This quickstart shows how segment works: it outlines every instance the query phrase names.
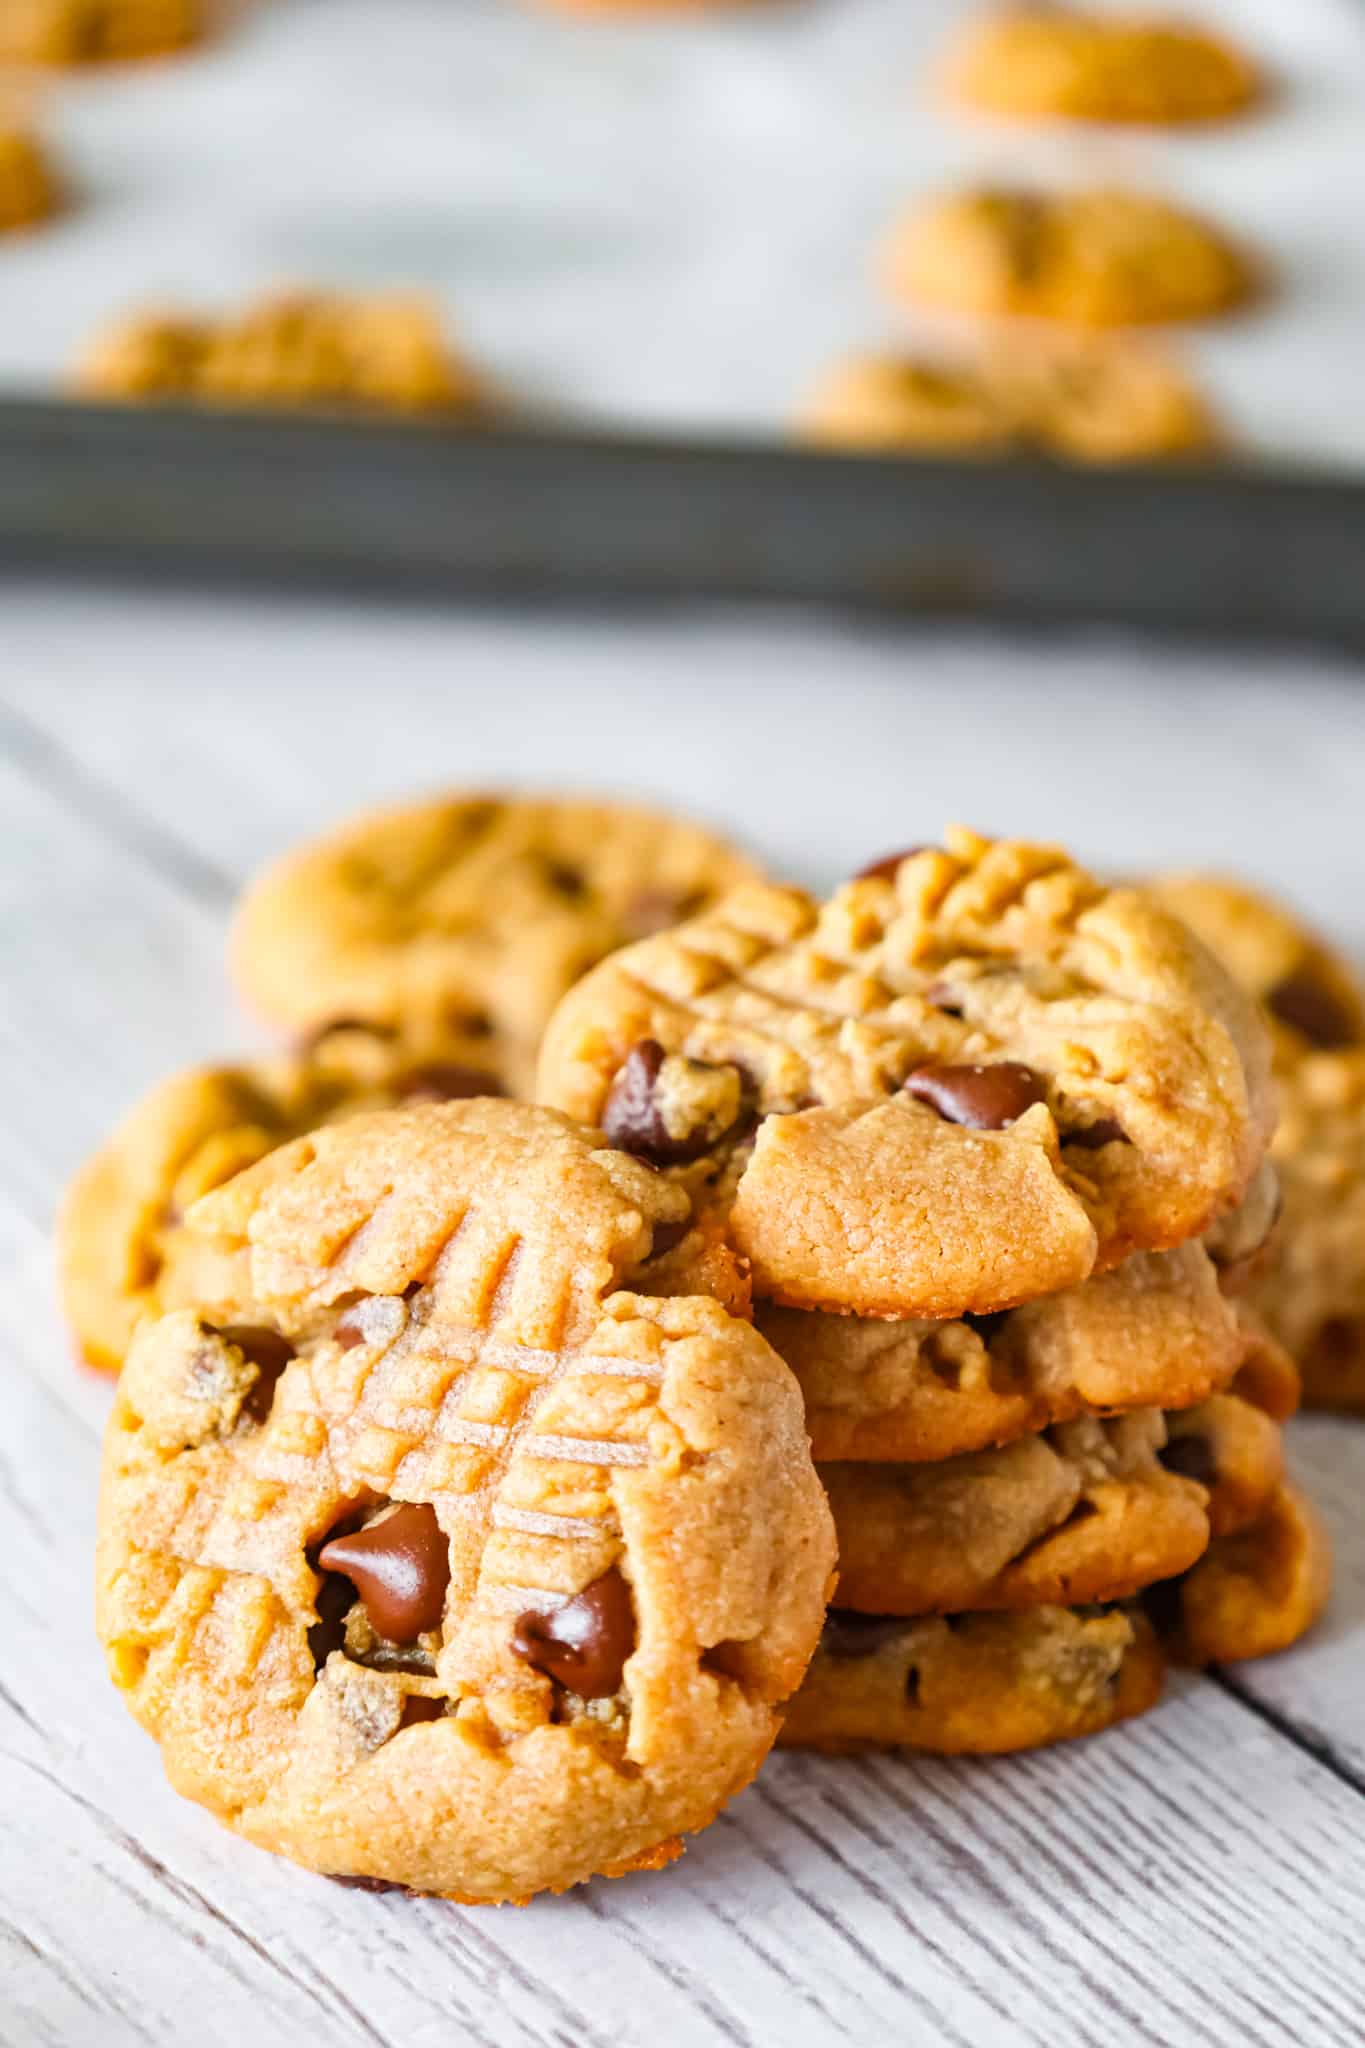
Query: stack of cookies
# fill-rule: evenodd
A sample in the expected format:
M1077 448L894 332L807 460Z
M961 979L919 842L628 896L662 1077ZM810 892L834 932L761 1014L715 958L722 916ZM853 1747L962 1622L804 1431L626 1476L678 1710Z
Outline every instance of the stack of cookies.
M819 1652L783 1728L786 1744L996 1752L1096 1731L1153 1703L1167 1660L1222 1661L1283 1647L1313 1621L1327 1593L1327 1547L1314 1510L1285 1480L1279 1425L1298 1398L1295 1366L1225 1291L1257 1256L1275 1220L1274 1176L1263 1163L1275 1113L1267 1047L1253 1008L1180 924L1137 891L1104 889L1055 850L952 833L945 844L883 861L820 905L796 891L753 885L686 926L615 955L570 993L552 1021L541 1060L541 1093L685 1184L701 1228L720 1232L748 1262L758 1326L794 1369L839 1536L839 1588Z
M65 1298L86 1357L122 1372L105 1447L97 1616L113 1679L161 1747L171 1781L247 1838L333 1877L494 1902L666 1861L756 1772L772 1745L986 1753L1095 1732L1154 1703L1168 1660L1221 1661L1283 1647L1324 1601L1329 1560L1313 1508L1286 1480L1280 1430L1299 1393L1295 1365L1243 1302L1275 1222L1271 1053L1255 1002L1150 894L1101 886L1058 851L966 833L878 864L823 903L761 881L736 849L689 824L623 806L478 796L371 815L278 864L247 894L232 942L238 977L257 1007L296 1035L289 1051L173 1077L138 1107L76 1179L61 1223Z

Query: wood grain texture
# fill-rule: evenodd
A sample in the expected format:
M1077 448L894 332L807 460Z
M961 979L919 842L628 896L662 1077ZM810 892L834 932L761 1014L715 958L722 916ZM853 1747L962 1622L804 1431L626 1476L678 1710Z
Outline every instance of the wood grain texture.
M456 776L632 783L643 719L645 787L745 823L775 861L818 876L907 835L904 814L1044 823L1122 864L1149 828L1176 686L1136 656L1128 679L1156 694L1099 700L1061 778L1019 794L1015 771L1043 765L984 644L974 670L958 647L935 677L921 641L900 643L915 687L892 675L889 645L848 642L832 749L816 742L836 702L799 644L754 629L517 631L508 621L264 613L249 623L223 607L79 597L60 611L0 596L0 818L0 1353L5 1421L0 1433L0 1945L0 2043L31 2044L381 2044L489 2043L489 2048L741 2048L836 2043L1075 2048L1168 2042L1286 2048L1359 2042L1364 1981L1357 1936L1365 1903L1365 1734L1361 1725L1365 1550L1357 1504L1365 1431L1319 1418L1295 1426L1295 1461L1337 1525L1340 1590L1326 1626L1297 1652L1224 1681L1183 1680L1149 1720L1068 1750L994 1763L778 1758L673 1870L515 1909L473 1911L346 1890L245 1848L165 1788L155 1753L109 1688L89 1624L94 1477L108 1385L72 1364L53 1303L48 1228L60 1181L128 1099L167 1067L250 1037L222 981L221 939L233 885L266 852L365 797ZM1365 778L1365 723L1339 676L1305 677L1291 705L1252 693L1241 734L1217 684L1190 702L1187 722L1206 776L1221 735L1282 818L1295 881L1323 906L1351 851L1339 787ZM1220 820L1223 858L1265 864L1265 846L1240 789ZM978 757L943 791L950 736L968 731ZM1172 818L1186 857L1212 844L1214 825ZM1128 747L1134 783L1119 811L1104 776ZM1016 682L1049 668L1036 648L1017 656ZM1060 655L1063 695L1087 670ZM1251 760L1268 749L1290 794ZM821 754L844 771L832 801Z

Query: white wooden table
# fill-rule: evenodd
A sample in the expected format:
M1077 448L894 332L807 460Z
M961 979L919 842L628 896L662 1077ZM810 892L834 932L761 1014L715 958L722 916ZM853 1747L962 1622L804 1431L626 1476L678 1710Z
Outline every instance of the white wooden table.
M360 801L468 778L570 783L670 797L734 825L777 865L816 879L935 830L947 817L1062 836L1109 865L1215 858L1276 876L1365 952L1365 674L1307 658L1191 655L1108 640L1027 642L848 630L802 620L525 618L146 596L0 586L0 1356L4 1379L0 1459L0 2041L40 2044L495 2044L495 2048L783 2044L1216 2044L1322 2048L1365 2036L1365 1521L1365 1430L1319 1419L1295 1426L1294 1458L1335 1522L1341 1561L1331 1617L1306 1646L1259 1669L1177 1682L1159 1711L1128 1729L1049 1754L991 1763L774 1761L674 1870L508 1911L470 1910L346 1891L240 1845L164 1787L155 1754L108 1686L89 1625L93 1491L107 1387L72 1364L53 1304L48 1235L59 1185L121 1106L168 1067L252 1040L222 977L223 928L235 890L258 861Z

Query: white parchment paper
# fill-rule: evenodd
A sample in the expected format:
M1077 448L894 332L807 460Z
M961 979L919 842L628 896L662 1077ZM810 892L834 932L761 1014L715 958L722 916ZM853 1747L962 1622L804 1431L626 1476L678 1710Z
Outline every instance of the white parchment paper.
M507 0L259 0L220 41L187 59L52 82L40 107L77 202L55 227L0 244L0 389L50 389L84 338L112 313L149 300L226 308L265 285L427 286L479 362L513 398L584 421L687 434L778 434L821 367L840 351L926 334L878 289L875 254L888 226L917 195L967 177L1126 178L1180 195L1244 236L1270 263L1276 294L1256 313L1189 333L1186 345L1232 429L1259 452L1295 462L1365 464L1365 7L1360 0L1198 0L1199 15L1238 34L1275 72L1278 92L1264 114L1220 127L1167 134L967 121L935 103L929 76L946 34L967 10L956 0L810 0L667 16L577 16Z

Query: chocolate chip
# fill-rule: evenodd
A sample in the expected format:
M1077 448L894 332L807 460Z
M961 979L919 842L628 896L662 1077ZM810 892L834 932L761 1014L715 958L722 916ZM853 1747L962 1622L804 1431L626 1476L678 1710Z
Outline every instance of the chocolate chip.
M626 1579L614 1566L582 1592L546 1612L531 1608L517 1617L510 1643L515 1654L571 1691L587 1699L613 1696L620 1688L624 1664L635 1648L636 1632L632 1597Z
M1007 1060L988 1064L928 1064L913 1071L904 1082L905 1093L933 1108L946 1121L972 1128L998 1130L1008 1126L1035 1104L1046 1100L1046 1088L1040 1076L1021 1062Z
M1266 1000L1269 1008L1279 1020L1297 1030L1315 1046L1327 1050L1341 1049L1357 1042L1359 1035L1353 1016L1337 995L1314 976L1308 968L1299 968L1272 989Z
M410 1642L425 1631L440 1627L450 1574L449 1543L430 1504L404 1504L389 1515L352 1534L332 1538L321 1550L318 1561L323 1570L338 1573L353 1581L375 1632L394 1643Z
M668 1128L660 1096L659 1080L666 1056L662 1045L651 1037L636 1042L614 1079L604 1105L602 1126L609 1143L659 1166L685 1163L700 1157L725 1134L710 1117L704 1116L694 1129L679 1133ZM693 1063L699 1070L705 1063Z
M687 1217L677 1222L660 1222L654 1226L651 1248L646 1263L662 1258L676 1247L685 1238L692 1227L691 1217Z
M843 1659L860 1659L869 1656L907 1632L911 1624L905 1617L873 1615L830 1607L826 1614L820 1647L830 1656Z
M399 1088L400 1101L405 1105L427 1102L437 1103L483 1096L501 1097L506 1093L492 1074L456 1063L432 1062L411 1069L403 1078Z
M447 1701L442 1698L433 1698L418 1694L409 1694L404 1701L400 1729L444 1718Z
M277 1384L288 1364L296 1355L293 1346L278 1332L266 1326L229 1326L218 1332L224 1340L238 1348L249 1363L257 1368L257 1376L242 1404L242 1412L259 1424L263 1424L269 1416Z
M581 901L588 893L587 881L581 870L572 864L551 858L545 862L545 872L552 888L569 901Z
M1097 1150L1112 1142L1127 1142L1126 1133L1115 1118L1103 1117L1089 1125L1066 1130L1063 1143L1079 1149Z
M361 1032L375 1039L388 1041L396 1036L395 1027L357 1016L343 1015L326 1020L317 1026L298 1042L298 1050L306 1056L315 1053L334 1035Z
M1211 1445L1207 1436L1195 1431L1173 1437L1159 1453L1160 1462L1167 1471L1191 1479L1208 1488L1212 1487L1217 1477L1217 1470Z

